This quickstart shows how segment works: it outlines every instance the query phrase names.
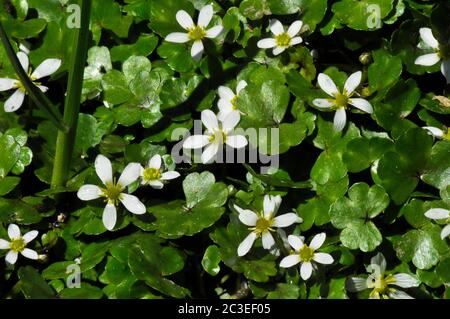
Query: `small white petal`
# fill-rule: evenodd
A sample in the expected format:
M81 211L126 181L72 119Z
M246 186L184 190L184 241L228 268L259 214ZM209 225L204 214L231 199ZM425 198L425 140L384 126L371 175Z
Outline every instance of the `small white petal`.
M226 114L226 115L230 112L234 110L233 107L233 105L230 100L222 98L218 100L218 106L219 110L225 112ZM225 120L224 119L223 117L221 121ZM219 120L219 116L217 116Z
M318 76L318 83L321 89L326 93L331 96L334 96L334 94L339 93L339 92L335 84L331 78L327 75L323 73L320 73Z
M271 32L275 35L279 35L285 32L284 29L284 28L280 21L276 19L272 19L269 21L270 27L269 25Z
M176 32L168 34L165 38L165 41L175 43L185 43L190 41L190 39L187 33Z
M233 147L231 148L239 149L247 146L248 142L245 136L241 135L228 135L225 142L228 146Z
M312 271L312 266L311 262L305 262L301 264L300 272L301 278L306 281L307 280L311 277Z
M9 90L11 89L15 86L18 81L14 79L4 78L0 78L0 92Z
M123 188L134 182L140 177L142 166L138 163L129 163L125 168L122 173L117 183L119 185Z
M95 160L95 164L94 164L96 172L101 181L106 185L108 183L112 183L113 181L113 175L112 166L110 160L106 157L102 155L98 155Z
M121 194L120 200L127 210L134 214L139 215L145 214L146 212L146 208L145 206L136 196L127 194Z
M404 292L399 290L396 290L389 293L389 297L393 299L415 299L409 295L408 294Z
M170 180L178 178L180 175L181 174L175 171L168 171L163 173L162 172L161 179L164 180Z
M22 237L25 243L27 244L29 243L37 237L39 232L35 230L28 232Z
M275 241L272 235L269 231L262 233L262 244L264 249L269 250L275 245Z
M276 56L284 52L287 49L284 47L275 47L272 52L274 56L275 55Z
M203 44L201 40L198 40L193 43L191 50L191 55L194 60L200 60L202 56L204 49L204 48Z
M447 81L447 84L450 84L450 59L446 60L444 60L441 65L441 71L442 73L445 77Z
M153 156L148 163L148 167L150 168L159 169L161 168L162 160L161 156L158 154L157 154Z
M116 223L117 219L117 214L116 207L112 204L107 204L103 212L102 220L104 225L107 230L112 230L114 227Z
M303 42L303 39L300 37L293 37L291 40L290 46L294 46Z
M194 136L189 136L184 142L183 144L183 148L190 149L196 149L201 148L208 144L209 142L209 136L203 135L192 135Z
M278 227L288 227L294 224L295 223L300 223L302 220L297 214L293 213L288 213L276 217L274 218L274 222L273 226Z
M434 49L438 49L439 48L439 44L435 37L433 36L432 31L430 28L420 28L419 31L421 39L430 47Z
M235 94L229 87L224 86L220 86L218 89L218 92L221 99L224 99L230 101L235 98L236 95Z
M208 131L212 133L219 129L219 126L217 116L212 111L207 109L208 110L203 110L201 113L201 120L203 124L207 129Z
M259 40L257 43L258 48L265 49L273 48L276 47L276 43L275 39L271 38L264 38L266 39Z
M201 158L203 164L206 164L211 162L215 157L219 149L219 144L217 143L212 143L207 146L203 152Z
M254 242L255 241L257 237L255 233L251 232L240 244L237 251L239 257L240 256L241 257L247 254L252 247Z
M338 132L342 131L344 128L346 124L346 113L345 108L339 108L338 110L337 108L334 118L334 130Z
M59 59L46 59L35 69L31 76L32 77L36 79L40 79L51 75L56 72L59 68L63 62Z
M272 200L272 196L270 195L265 195L263 201L263 209L264 215L266 219L271 219L275 211L274 203Z
M15 264L18 258L18 253L14 251L9 251L6 256L5 258L6 262L12 265Z
M224 27L222 25L218 25L211 28L206 31L206 37L209 38L215 38L219 36L224 30Z
M239 95L240 92L248 86L248 83L244 80L242 80L238 82L236 90L238 95Z
M299 236L293 235L289 235L288 237L288 241L291 247L297 252L304 246L304 242L302 238Z
M22 250L21 253L23 256L29 259L36 260L38 259L38 253L35 251L31 249L26 248Z
M396 274L392 276L395 278L395 282L391 284L398 286L402 288L406 288L417 287L420 285L420 281L412 275L404 273L399 273L401 274Z
M21 232L19 227L15 224L10 224L7 231L8 233L9 238L12 240L19 239L21 236Z
M347 281L346 284L346 289L351 292L357 292L362 291L368 289L367 282L367 278L350 277Z
M152 188L157 189L161 189L165 186L164 185L161 181L155 180L151 181L148 182L148 183Z
M447 225L442 229L441 234L441 239L443 240L448 236L450 235L450 224Z
M237 111L233 111L228 114L222 122L222 130L226 133L228 133L232 131L238 124L240 120L240 113Z
M281 204L282 200L281 196L279 195L275 195L277 196L272 196L273 208L273 212L275 215L278 210Z
M318 99L314 99L312 102L316 107L323 108L327 109L332 107L335 104L331 102L327 99L319 98Z
M88 185L84 185L78 190L77 194L78 198L84 201L88 201L96 199L100 197L102 193L101 189L97 186L96 185L86 184Z
M17 57L23 69L28 73L29 65L29 58L27 54L23 52L18 52L17 55Z
M3 239L0 239L0 249L4 250L6 249L10 249L10 242L7 241Z
M283 258L280 263L280 267L284 268L288 268L298 264L301 260L299 255L297 254L293 254Z
M425 66L431 66L439 62L440 60L440 58L438 54L436 53L432 53L424 55L418 57L415 61L415 64Z
M46 93L49 89L48 87L41 85L37 85L38 88L44 93Z
M360 98L351 98L350 100L349 98L349 103L359 109L367 113L372 114L373 112L373 108L371 104L367 100Z
M5 112L14 112L18 110L22 105L25 98L25 93L19 89L17 89L7 100L4 104L4 108Z
M191 17L186 11L182 10L181 10L176 13L176 19L180 26L186 30L187 30L196 26L195 25Z
M376 253L378 254L371 258L371 265L373 265L377 266L374 270L373 268L375 267L371 267L372 269L368 271L378 271L381 273L379 274L384 274L386 269L386 260L383 254L381 253Z
M326 234L323 232L314 236L309 246L311 249L316 250L320 248L323 244L324 243L326 238Z
M450 217L450 211L445 209L439 208L432 208L425 212L425 216L431 219L439 220L440 219L445 219Z
M352 94L360 84L361 82L362 77L362 73L361 70L350 75L348 79L347 79L345 83L344 88L348 94Z
M302 27L303 23L302 21L298 20L294 22L293 22L289 28L288 27L287 33L291 38L295 37L300 31Z
M212 5L205 5L200 11L198 21L198 25L202 27L207 27L209 24L213 16L213 12L214 13Z
M325 253L315 253L313 259L315 261L318 263L324 264L328 265L333 263L334 261L333 257L329 254Z
M245 210L235 205L235 209L239 212L239 219L244 225L249 226L255 226L259 218L257 214L250 210Z
M440 129L435 127L425 126L426 127L422 127L422 128L427 130L428 131L434 136L440 138L442 138L444 134L444 131Z

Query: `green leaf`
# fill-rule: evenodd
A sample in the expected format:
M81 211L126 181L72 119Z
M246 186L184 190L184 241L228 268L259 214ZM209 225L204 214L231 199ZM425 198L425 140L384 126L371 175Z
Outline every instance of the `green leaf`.
M219 265L221 261L220 251L218 247L214 245L211 245L206 249L202 260L202 265L205 271L210 274L210 275L215 276L220 272L220 265Z
M91 285L87 283L81 283L80 287L71 288L67 288L59 292L58 296L62 299L100 299L104 296L103 291L99 288Z
M194 12L193 7L190 1L184 0L179 0L175 1L167 1L163 2L159 1L151 1L150 21L149 26L151 29L162 37L164 37L170 33L180 31L178 32L182 32L183 30L179 25L175 19L176 13L180 10L184 10L192 16Z
M18 273L20 285L20 288L26 299L45 299L54 298L55 295L53 290L41 276L37 271L37 270L30 266L20 267Z
M148 35L144 34L139 36L138 40L132 44L124 44L116 46L111 49L111 60L115 62L118 61L123 62L132 56L149 56L157 46L158 42L158 38L152 34Z
M6 176L8 177L1 178L0 181L0 196L3 196L7 194L13 190L20 182L20 177L14 177Z
M388 87L394 83L398 80L402 71L402 63L400 58L389 54L386 50L380 49L372 53L374 63L369 66L368 71L368 76L370 88L373 91L378 91L384 88Z
M276 290L272 291L268 294L267 299L298 299L299 297L299 288L297 285L293 284L280 283L278 284L277 285Z
M346 165L348 170L353 173L360 172L369 167L382 156L386 152L393 148L393 143L389 139L385 138L378 137L366 138L361 137L353 140L348 143L345 151L343 155L343 160Z
M421 175L421 179L426 183L435 187L439 189L443 189L450 184L450 164L449 166L448 161L450 154L450 141L443 140L443 141L435 143L435 144L432 148L429 160L425 168L425 172Z

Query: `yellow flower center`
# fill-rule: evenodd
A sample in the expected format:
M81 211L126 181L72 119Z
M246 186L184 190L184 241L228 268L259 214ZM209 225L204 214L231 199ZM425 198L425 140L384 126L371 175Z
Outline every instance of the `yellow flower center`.
M372 292L370 294L371 297L380 298L380 297L385 299L389 297L389 293L393 291L393 289L389 288L389 284L392 284L396 282L395 278L391 275L384 277L384 275L380 275L374 278L373 277L372 281L368 284L368 288L373 288Z
M276 45L279 47L288 47L291 43L291 37L285 32L280 34L276 36L275 37Z
M158 180L161 178L161 173L160 169L152 168L145 168L143 174L143 178L145 181L149 181Z
M198 41L196 40L201 40L206 36L206 32L204 28L200 26L196 26L194 27L189 29L188 32L188 36L191 40Z
M249 230L252 230L257 236L261 236L262 234L267 232L270 231L275 231L273 230L275 229L271 228L273 224L273 219L271 219L269 220L263 217L260 217L257 221L255 227L254 227Z
M305 243L301 249L300 248L299 254L300 258L302 261L303 262L309 262L313 259L314 255L314 250L306 245Z
M217 130L213 133L215 134L210 135L209 138L210 143L214 143L223 144L225 141L227 137L226 133L225 133L221 130Z
M23 92L26 93L26 89L22 82L19 80L18 79L16 83L13 88L14 89L18 89ZM40 82L36 82L37 79L36 78L31 76L32 71L31 67L28 72L28 75L31 81L36 85L41 85L41 83Z
M23 251L26 246L26 244L22 237L17 239L15 239L10 242L10 249L15 252L19 252Z
M103 195L110 204L112 204L117 205L122 193L124 188L119 184L117 184L114 182L106 184L106 188L102 189Z
M233 97L230 102L231 102L233 110L237 110L238 106L237 108L237 101L238 97L237 95Z
M336 93L334 97L335 97L334 104L339 108L344 107L344 108L348 105L349 97L347 94L343 93Z

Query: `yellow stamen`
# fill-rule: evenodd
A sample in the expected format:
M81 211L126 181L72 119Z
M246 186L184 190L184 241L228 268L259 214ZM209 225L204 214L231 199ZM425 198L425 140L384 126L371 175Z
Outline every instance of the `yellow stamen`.
M143 177L144 181L149 181L158 180L160 179L162 175L160 169L152 168L145 168L143 173Z
M196 40L201 40L206 36L206 32L204 28L200 26L196 26L188 30L188 36L191 40L198 41Z
M15 239L10 242L10 249L15 252L19 252L23 251L26 246L26 244L22 237Z
M275 37L276 45L279 47L286 47L290 46L292 38L285 32L280 34L276 36Z

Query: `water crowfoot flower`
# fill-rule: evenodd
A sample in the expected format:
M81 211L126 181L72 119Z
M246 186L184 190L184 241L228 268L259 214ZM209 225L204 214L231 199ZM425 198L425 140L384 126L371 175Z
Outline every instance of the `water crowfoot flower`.
M429 48L433 49L434 53L431 53L420 56L415 60L415 64L425 66L431 66L437 63L442 60L441 69L442 74L446 77L447 83L450 83L450 38L447 44L441 44L437 41L432 32L431 28L420 28L419 30L420 36L422 40Z
M206 29L212 19L214 13L212 5L205 5L200 11L197 24L194 23L190 15L186 11L182 10L178 11L175 18L182 28L188 31L187 33L177 32L171 33L164 39L169 42L178 43L185 43L190 41L194 41L191 50L191 55L194 59L199 60L204 52L203 39L206 38L215 38L223 32L224 28L222 25L217 25L209 29Z
M373 111L373 107L367 100L360 98L352 98L355 92L356 88L360 85L363 72L359 71L350 75L346 82L345 81L344 89L341 93L333 81L328 75L321 73L318 76L318 83L321 89L332 98L323 99L323 98L314 99L313 104L317 107L323 109L336 109L334 120L334 129L339 132L343 130L346 124L346 109L348 104L352 105L364 112L371 114Z
M447 129L447 132L444 131L438 128L429 126L424 126L426 127L422 127L422 128L427 130L432 135L437 138L440 139L450 140L450 128Z
M291 267L300 263L300 274L303 280L307 280L311 277L313 270L313 262L329 265L328 264L333 264L334 260L331 254L315 252L322 246L325 241L326 237L326 233L321 233L316 235L315 235L311 241L309 246L305 244L302 238L296 235L292 235L288 236L288 241L291 246L294 250L294 253L288 256L283 258L280 263L280 267L285 268Z
M17 52L17 57L19 60L22 67L29 76L32 82L43 92L47 92L48 87L42 85L38 80L51 75L57 71L61 64L61 60L57 59L45 59L33 72L31 68L29 68L29 59L26 53L22 52ZM2 91L15 90L15 92L8 98L4 104L4 108L5 112L15 112L21 107L27 93L25 87L18 79L0 78L0 92Z
M218 102L218 106L219 110L218 116L217 116L219 120L223 121L228 114L234 111L238 111L237 106L237 99L241 91L248 85L246 81L242 80L237 84L236 90L236 94L228 87L224 86L220 86L218 90L220 98Z
M162 189L164 185L164 182L173 179L177 178L181 175L175 171L171 171L163 172L161 168L162 164L162 159L160 155L156 153L149 161L147 167L141 169L141 185L149 185L156 189Z
M138 179L142 168L140 164L136 163L131 163L126 166L117 183L113 177L112 165L108 158L102 155L98 155L95 161L95 166L96 172L106 188L101 188L96 185L92 185L88 184L81 187L77 194L80 199L84 201L93 200L102 197L104 197L107 204L103 212L103 223L106 229L111 230L114 228L117 220L117 212L116 208L120 202L124 205L127 210L134 214L141 215L146 213L146 208L144 205L136 196L124 193L126 187Z
M436 220L443 220L447 222L448 224L442 229L441 234L441 239L445 239L446 237L450 235L450 210L448 210L440 208L433 208L425 212L425 216L431 219Z
M11 241L9 242L3 239L0 239L0 249L5 250L9 250L5 258L6 262L10 264L15 264L18 258L19 253L25 257L33 260L37 260L38 256L37 252L33 250L25 247L38 236L38 231L34 230L26 233L25 235L21 236L21 232L19 227L15 224L11 224L8 228L8 235Z
M248 142L244 135L233 135L233 131L240 121L240 112L231 112L222 120L218 120L216 115L210 110L204 110L201 114L201 119L203 124L207 130L205 135L194 135L187 138L183 143L183 147L187 149L196 149L206 147L202 154L201 159L204 164L208 163L214 159L221 146L225 144L233 148L239 149L246 146Z
M304 22L298 20L292 23L286 32L280 21L276 19L272 19L270 22L270 31L274 34L274 38L266 38L258 41L257 46L262 49L266 49L273 48L273 54L278 55L285 51L285 50L302 42L302 38L300 36L296 36L300 31Z
M250 227L251 232L243 241L239 246L237 252L240 257L244 256L249 252L257 238L261 237L263 248L269 250L274 246L275 241L271 233L276 231L275 228L281 228L288 227L296 223L301 223L302 219L295 213L288 213L275 217L281 203L281 198L279 195L275 196L265 195L263 203L263 212L257 213L250 210L240 208L236 205L233 205L239 214L239 220L244 224Z
M386 261L384 256L381 252L371 258L371 265L367 266L367 270L370 274L367 278L355 277L350 277L346 284L347 290L351 292L359 292L368 289L372 289L372 290L369 296L370 299L414 299L406 293L391 286L395 286L403 288L419 287L420 281L413 276L405 273L401 273L393 275L385 275L386 267Z

